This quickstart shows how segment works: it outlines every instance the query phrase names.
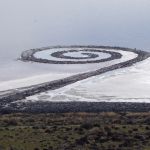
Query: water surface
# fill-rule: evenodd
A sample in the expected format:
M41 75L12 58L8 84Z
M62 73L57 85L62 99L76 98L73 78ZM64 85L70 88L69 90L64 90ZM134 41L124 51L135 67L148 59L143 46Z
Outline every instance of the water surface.
M50 70L48 65L28 62L14 61L14 59L18 58L21 52L28 49L60 45L102 45L126 47L139 49L150 52L150 43L149 45L150 37L150 8L149 10L150 1L146 0L138 0L134 1L126 0L108 0L104 1L100 0L63 0L63 2L60 0L46 0L42 1L38 0L32 0L28 1L24 0L12 0L14 1L0 0L0 16L1 20L0 33L0 66L1 70L0 77L0 81L18 78L39 74L68 71L70 69L63 67L59 67L52 65ZM86 67L80 65L81 70ZM89 70L88 66L85 70ZM78 68L79 66L72 66Z

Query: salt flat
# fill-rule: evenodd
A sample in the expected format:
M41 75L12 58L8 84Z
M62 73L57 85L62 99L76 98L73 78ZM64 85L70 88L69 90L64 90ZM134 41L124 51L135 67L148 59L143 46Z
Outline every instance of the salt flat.
M75 99L75 97L79 100L93 101L118 102L150 102L150 58L143 63L138 65L136 65L125 70L121 70L117 72L116 71L109 75L104 76L100 76L89 82L82 84L76 86L70 89L65 91L64 94L67 97L71 97ZM76 95L77 95L79 96L77 98Z
M45 92L32 96L26 98L26 101L31 100L35 101L35 100L56 101L79 101L100 102L104 102L102 101L109 102L150 102L150 92L149 94L150 88L150 58L147 59L134 65L130 67L125 68L112 71L108 72L104 74L92 77L75 83L59 89Z

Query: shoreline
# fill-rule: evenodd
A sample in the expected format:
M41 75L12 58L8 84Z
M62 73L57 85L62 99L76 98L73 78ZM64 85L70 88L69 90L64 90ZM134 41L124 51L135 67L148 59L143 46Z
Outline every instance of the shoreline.
M94 113L103 112L149 112L150 110L150 103L141 103L123 102L53 102L43 101L40 101L36 102L28 102L12 103L8 106L10 107L3 107L5 108L0 107L0 113L2 114L21 113L33 114L58 113L66 113L75 112L73 113L80 112Z
M16 109L14 106L18 104L12 103L18 100L25 99L25 97L33 95L44 91L57 89L84 79L101 74L114 70L121 68L128 67L132 65L137 62L141 61L149 57L150 55L149 53L139 50L132 49L126 48L115 47L95 46L87 46L86 48L94 48L113 49L117 50L130 51L135 53L139 55L136 58L123 62L99 69L93 71L85 72L87 73L82 73L68 77L63 79L57 80L50 82L44 83L35 87L30 89L30 88L22 92L17 92L15 93L2 98L0 98L0 111L1 113L6 111L7 109L11 112L19 111L24 112L29 112L30 104L32 107L30 108L34 107L33 110L31 108L30 110L33 114L34 110L37 114L36 109L40 113L46 113L47 111L46 107L42 106L45 103L50 107L52 103L55 105L54 108L56 112L58 112L57 108L57 104L62 103L63 106L60 106L65 108L66 107L66 103L69 103L69 108L72 108L72 105L75 103L75 105L78 105L82 102L49 102L34 102L34 105L32 102L28 103L28 106L26 107L20 105L20 109L18 105ZM84 106L82 106L82 110L86 111L90 110L91 112L98 111L111 111L111 109L109 109L109 103L107 102L100 102L96 103L92 102L83 102ZM119 101L116 108L116 105L113 109L117 111L122 111L125 109L124 108ZM94 110L93 105L93 103L95 108L99 103L99 105L104 104L105 103L105 110L100 108ZM73 46L69 47L64 47L67 48L84 48L86 47L84 46ZM150 109L145 109L145 105L143 108L141 105L141 111L146 111L150 110ZM42 111L39 107L35 106L35 103L41 105ZM130 104L126 103L128 107L127 106L126 111L129 106L129 111L133 111L131 110L130 109ZM70 110L72 111L81 111L77 108L73 109ZM89 106L93 109L91 110L88 106L89 103L93 106ZM53 112L53 110L49 109L48 108L48 112ZM36 51L45 50L43 49L36 49ZM61 46L54 48L65 48ZM65 110L61 109L62 112L67 110ZM143 104L145 103L140 103L137 105ZM87 106L86 110L85 108L86 104ZM118 109L118 108L120 104L120 109ZM133 105L136 104L135 102ZM50 48L49 46L48 49Z

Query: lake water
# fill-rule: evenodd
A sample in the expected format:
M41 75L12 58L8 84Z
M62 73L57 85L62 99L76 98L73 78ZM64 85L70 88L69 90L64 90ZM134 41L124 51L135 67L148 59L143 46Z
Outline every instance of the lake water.
M128 0L104 0L106 1L98 0L62 0L46 0L42 1L38 0L32 0L28 1L24 0L12 0L14 1L0 0L0 16L1 20L0 31L0 66L1 70L0 77L0 81L13 79L40 74L55 72L74 72L73 67L78 69L75 71L84 71L89 70L88 66L81 65L66 68L61 66L55 65L42 64L27 62L15 61L20 55L22 51L35 48L39 48L48 46L65 45L96 45L115 46L135 48L150 52L150 43L149 45L150 37L150 1L146 0L138 0L134 1Z

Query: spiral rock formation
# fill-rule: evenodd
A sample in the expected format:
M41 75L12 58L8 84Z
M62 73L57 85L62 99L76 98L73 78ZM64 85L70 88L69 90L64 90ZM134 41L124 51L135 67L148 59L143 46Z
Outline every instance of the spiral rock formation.
M47 47L49 48L41 49L32 49L28 51L24 51L21 55L21 58L22 60L31 61L43 63L56 64L80 64L93 63L97 63L104 62L116 59L119 59L123 56L120 53L116 52L109 51L103 50L91 49L87 49L83 48L82 50L78 49L77 50L78 46L75 50L71 50L59 51L59 50L51 54L52 57L59 58L63 59L63 61L59 59L60 60L56 60L46 59L38 58L34 55L38 52L41 51L49 50L51 48ZM71 53L74 52L82 52L81 54L83 55L87 55L87 57L76 57L66 56L63 54L67 53ZM93 53L96 53L94 52L101 53L110 54L110 57L102 59L99 58L99 55ZM77 61L73 60L75 59L79 61ZM66 60L69 59L71 60ZM57 48L56 46L55 48ZM67 46L66 48L68 48ZM98 59L95 59L96 58Z
M99 102L100 103L73 102L69 102L69 104L64 102L57 103L53 102L46 102L26 103L22 103L18 105L12 102L19 100L24 99L29 96L42 92L49 90L53 90L76 82L84 79L104 73L113 70L130 66L135 63L143 60L149 57L150 55L149 53L140 50L125 48L118 47L98 46L57 46L53 47L49 47L37 49L33 49L22 52L20 60L25 61L32 61L41 63L60 64L77 64L94 63L98 63L112 60L119 59L123 56L119 53L119 50L133 52L137 54L136 58L106 67L102 68L96 70L78 74L65 78L38 85L35 87L28 87L24 90L20 92L16 92L11 94L5 95L0 99L0 113L15 112L22 112L35 113L54 112L87 111L85 112L112 111L124 111L125 107L129 111L138 111L139 109L142 111L149 111L150 107L144 108L150 105L146 105L136 104L135 109L132 104L122 103L119 104L115 103L111 103L113 107L110 107L109 103ZM38 58L34 55L38 52L43 51L50 49L60 49L65 48L70 50L57 51L51 54L50 56L60 60L54 60L48 59ZM67 53L77 52L79 50L84 57L76 57L64 55ZM97 53L105 53L111 56L103 59L100 59ZM112 49L117 50L118 52L108 51ZM50 107L44 107L45 105Z

